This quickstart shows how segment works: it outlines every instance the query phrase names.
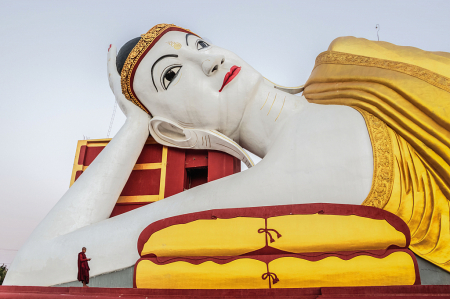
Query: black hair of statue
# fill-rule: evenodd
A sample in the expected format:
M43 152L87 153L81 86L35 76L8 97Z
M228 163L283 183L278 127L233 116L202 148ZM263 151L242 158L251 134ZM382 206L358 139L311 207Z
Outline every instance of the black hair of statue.
M134 48L141 38L142 37L137 37L133 39L124 44L119 51L116 58L116 67L119 74L120 75L123 68L125 62L133 48Z

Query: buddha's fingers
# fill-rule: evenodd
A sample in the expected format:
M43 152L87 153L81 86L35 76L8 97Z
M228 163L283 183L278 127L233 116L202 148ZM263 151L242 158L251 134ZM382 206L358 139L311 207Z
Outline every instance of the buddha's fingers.
M110 45L110 49L109 47L108 52L107 58L108 58L107 64L108 78L110 87L114 94L116 95L116 91L119 86L120 88L120 76L118 72L117 71L116 63L117 49L114 45Z

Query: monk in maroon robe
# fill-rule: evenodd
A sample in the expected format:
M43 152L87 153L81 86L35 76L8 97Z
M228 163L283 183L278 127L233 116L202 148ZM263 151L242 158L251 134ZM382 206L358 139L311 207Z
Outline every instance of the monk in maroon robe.
M83 283L83 287L87 287L87 285L89 282L89 271L90 269L87 262L91 260L91 258L86 258L85 251L86 253L86 249L87 248L83 247L81 252L78 255L78 281L80 281Z

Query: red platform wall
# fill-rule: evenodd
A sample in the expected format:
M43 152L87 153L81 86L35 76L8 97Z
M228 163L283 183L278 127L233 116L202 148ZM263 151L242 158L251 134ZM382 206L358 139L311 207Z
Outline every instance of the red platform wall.
M190 150L186 150L174 148L168 148L165 189L164 198L177 194L185 190L190 189L208 182L216 180L241 171L241 161L234 157L225 153L216 151ZM126 204L118 203L113 210L110 217L113 217L143 206L150 203L134 203ZM144 185L152 185L152 177L150 174L149 178L143 179L136 182L134 178L130 176L130 180L133 180L133 183L127 182L126 188L132 186L133 190L142 190ZM153 177L159 179L159 171L158 174L154 174Z
M149 138L146 143L127 182L122 191L119 199L110 216L113 217L181 192L241 171L241 161L223 152L202 150L188 150L165 147L155 142L153 138ZM101 139L97 140L83 140L78 142L71 184L78 179L87 168L107 145L111 139ZM167 159L165 159L165 150L167 154Z

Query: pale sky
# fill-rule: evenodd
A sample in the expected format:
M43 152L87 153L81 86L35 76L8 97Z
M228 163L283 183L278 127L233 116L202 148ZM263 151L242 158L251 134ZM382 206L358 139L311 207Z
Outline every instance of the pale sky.
M245 0L209 1L94 1L38 1L0 0L0 101L1 105L0 132L0 263L10 264L15 254L39 222L68 189L77 140L83 139L83 135L93 138L106 138L115 100L109 88L106 73L106 55L109 44L114 44L119 48L127 41L144 33L157 23L172 23L191 30L215 44L234 52L270 80L286 86L296 86L304 83L312 70L315 57L327 48L332 40L340 36L353 36L377 40L375 25L380 24L380 40L400 45L414 46L425 50L450 52L450 1L381 1L280 1L249 1ZM111 136L119 130L125 118L118 108Z

